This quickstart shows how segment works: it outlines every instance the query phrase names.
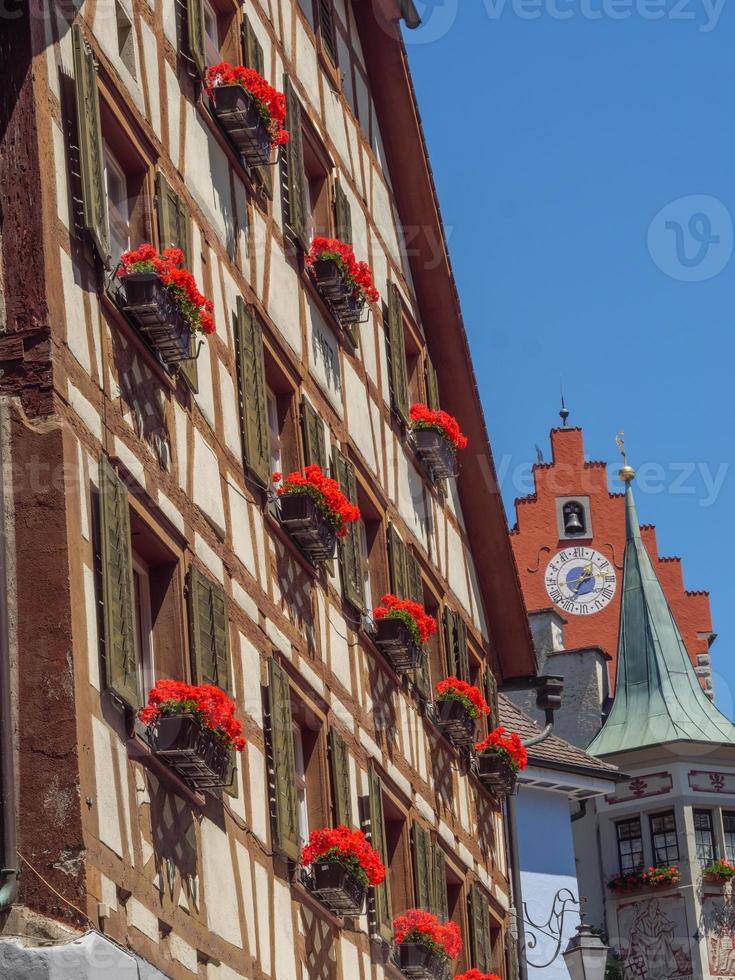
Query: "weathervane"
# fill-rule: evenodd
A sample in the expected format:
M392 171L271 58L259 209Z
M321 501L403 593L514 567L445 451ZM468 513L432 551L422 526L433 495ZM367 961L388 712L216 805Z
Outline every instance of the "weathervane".
M560 385L561 403L561 409L559 414L562 420L563 427L567 427L567 420L569 416L570 412L566 407L565 402L563 389L563 385Z
M635 476L635 470L628 463L627 452L624 437L624 430L620 430L615 439L618 449L623 459L623 465L619 471L619 475L621 480L627 483L633 480Z

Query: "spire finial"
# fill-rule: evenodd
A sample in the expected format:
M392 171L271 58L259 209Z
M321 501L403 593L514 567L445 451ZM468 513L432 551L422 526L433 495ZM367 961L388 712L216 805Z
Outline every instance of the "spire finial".
M635 470L628 463L627 454L624 437L624 430L621 430L616 437L616 443L623 459L623 465L619 471L619 477L623 482L628 483L632 481L635 477Z
M563 427L567 427L567 420L570 413L565 404L563 385L560 386L561 402L561 409L559 413L562 420Z

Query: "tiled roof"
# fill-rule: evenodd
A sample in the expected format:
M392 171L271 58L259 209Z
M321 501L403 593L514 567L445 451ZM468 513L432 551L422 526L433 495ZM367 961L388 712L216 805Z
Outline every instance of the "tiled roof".
M529 749L529 764L538 766L551 765L556 769L568 767L572 771L586 770L593 777L617 779L619 772L618 768L589 755L584 751L552 733L547 739ZM523 712L506 696L499 694L500 721L509 731L517 731L525 741L539 734L541 730L534 720Z

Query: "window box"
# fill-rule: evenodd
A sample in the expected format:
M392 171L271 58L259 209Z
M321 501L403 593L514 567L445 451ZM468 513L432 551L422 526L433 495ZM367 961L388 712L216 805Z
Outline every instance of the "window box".
M361 321L365 307L365 300L355 293L354 288L349 285L343 271L334 259L316 259L311 266L311 271L320 293L327 304L333 316L343 329L350 328Z
M164 760L188 785L197 790L219 788L230 785L232 775L232 754L212 732L201 728L192 715L183 714L159 717L147 727L148 742L153 752Z
M367 887L339 861L328 862L315 862L312 866L310 883L311 891L329 910L338 915L357 916L361 915L364 909Z
M400 619L387 617L376 621L375 644L385 655L398 673L417 669L421 664L424 658L424 651L412 638L409 628Z
M334 559L336 547L336 532L318 511L314 501L308 493L290 493L279 496L279 514L281 523L312 563Z
M415 451L424 463L429 466L437 478L451 478L456 476L458 472L456 453L450 442L438 429L424 428L413 429L413 443Z
M516 774L507 761L498 754L489 752L478 755L478 778L485 788L498 797L505 797L511 795L514 791L517 779Z
M258 111L252 95L244 86L237 84L215 86L212 91L212 103L214 114L236 148L248 165L253 167L269 165L273 139L267 123Z
M120 277L122 288L121 304L123 310L133 322L153 349L158 353L167 365L192 359L190 328L169 290L155 272L133 272Z
M397 946L397 960L399 968L403 975L418 980L442 980L446 974L446 960L439 956L426 946L415 943L404 943Z
M462 702L453 698L449 698L436 703L435 708L437 725L448 738L457 746L473 746L475 741L475 720Z

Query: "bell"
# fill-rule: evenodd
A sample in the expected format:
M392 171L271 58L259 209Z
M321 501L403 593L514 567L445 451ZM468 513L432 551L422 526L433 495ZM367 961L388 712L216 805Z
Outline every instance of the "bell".
M585 529L576 511L572 511L566 515L565 522L565 530L568 535L583 533Z

